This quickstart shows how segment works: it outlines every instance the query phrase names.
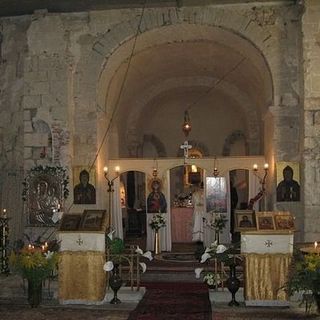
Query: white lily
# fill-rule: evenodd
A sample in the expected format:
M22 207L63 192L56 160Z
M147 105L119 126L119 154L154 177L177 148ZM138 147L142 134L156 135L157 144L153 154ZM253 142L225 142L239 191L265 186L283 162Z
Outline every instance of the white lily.
M205 253L201 256L201 260L200 263L204 263L206 261L210 258L211 258L211 255L209 253Z
M203 268L197 268L193 271L195 271L196 278L199 279L200 277L200 275L203 270Z
M150 262L152 259L153 259L151 251L146 251L146 252L142 254L142 256L148 258Z
M108 272L112 270L113 270L114 266L113 262L112 261L108 261L104 264L103 269L103 270Z
M45 257L47 260L52 258L52 257L54 253L54 252L49 251L45 253L44 252Z
M146 264L142 262L139 263L142 268L142 273L146 273L145 272L147 268Z
M214 248L208 247L205 249L205 253L208 253L212 251L213 249Z
M140 249L138 245L137 248L135 251L137 253L141 255L143 255L143 252L141 248Z
M112 242L113 238L113 235L115 231L116 230L113 230L109 232L107 236L108 236L108 237Z
M223 245L218 245L217 248L216 253L219 254L224 252L228 249Z

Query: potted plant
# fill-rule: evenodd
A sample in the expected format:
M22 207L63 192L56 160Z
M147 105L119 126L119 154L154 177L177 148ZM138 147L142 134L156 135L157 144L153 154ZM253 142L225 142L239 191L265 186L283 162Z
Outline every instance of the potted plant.
M320 311L320 255L313 253L303 254L300 252L295 254L291 266L287 283L286 282L285 288L290 296L297 292L302 293L303 300L306 304L306 312L310 311L311 304L314 302L316 303L318 314ZM307 299L311 296L314 299Z
M113 238L114 230L108 234L106 238L107 254L109 260L105 263L103 267L104 271L111 272L111 276L109 278L109 285L114 292L114 296L110 303L113 304L117 304L121 303L117 296L117 292L121 287L123 283L119 270L119 265L122 263L126 263L131 268L129 269L133 268L133 261L130 259L132 255L127 255L124 253L125 247L123 240L117 237ZM144 252L137 246L134 252L151 260L152 260L152 256L150 251ZM143 273L146 271L146 265L143 261L139 263Z
M42 299L42 282L46 279L56 270L58 261L58 256L57 252L53 252L48 250L48 245L46 243L40 246L31 245L25 246L17 252L12 252L12 253L9 259L10 264L13 270L15 270L20 273L23 279L27 279L28 283L28 301L31 307L37 307L40 303Z
M217 240L207 247L201 258L201 263L205 263L207 261L211 259L217 259L217 261L221 262L225 265L229 266L230 273L228 278L226 282L227 282L227 286L232 295L232 299L229 303L230 306L236 305L237 306L240 304L235 300L235 295L238 290L240 286L240 282L236 275L236 267L240 262L242 260L241 257L234 252L234 248L232 247L227 248L227 247L223 245L219 245ZM199 278L203 268L195 268L196 277ZM215 278L216 282L218 280L217 273L216 269L214 273L216 275ZM209 272L209 276L206 278L212 282L212 278ZM205 277L207 276L208 272L206 272ZM220 280L221 282L221 277L219 276Z

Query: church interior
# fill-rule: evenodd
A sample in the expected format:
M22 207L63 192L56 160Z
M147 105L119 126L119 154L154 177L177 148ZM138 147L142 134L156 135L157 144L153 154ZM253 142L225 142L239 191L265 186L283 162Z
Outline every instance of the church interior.
M320 215L320 166L319 162L320 104L319 46L320 42L320 2L316 0L163 0L49 1L15 1L1 0L0 5L0 232L0 279L5 288L9 278L16 275L13 266L25 252L29 258L38 251L50 261L51 244L59 257L58 268L52 271L56 278L51 280L54 299L61 304L102 303L110 292L110 280L115 272L109 272L108 267L120 264L120 272L131 291L127 294L116 290L112 302L117 305L117 291L121 300L143 301L144 290L158 282L205 283L209 273L214 275L214 289L210 288L207 299L215 309L217 292L227 292L226 305L237 305L236 297L244 307L292 307L290 296L283 288L287 283L298 252L300 259L313 257L318 276L308 292L320 312ZM0 296L0 301L14 298L7 287ZM141 319L135 310L128 319ZM29 279L23 265L23 284ZM147 262L148 252L152 252L153 260ZM199 267L203 269L197 277L193 275ZM231 281L238 288L232 294ZM26 291L17 296L28 297Z

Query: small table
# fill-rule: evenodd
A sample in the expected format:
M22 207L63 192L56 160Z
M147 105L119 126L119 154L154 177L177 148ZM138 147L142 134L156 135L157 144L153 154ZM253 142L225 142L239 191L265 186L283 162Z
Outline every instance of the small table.
M191 207L176 207L171 209L171 219L172 223L171 228L172 242L175 243L183 243L192 242L192 238L193 216L193 208Z

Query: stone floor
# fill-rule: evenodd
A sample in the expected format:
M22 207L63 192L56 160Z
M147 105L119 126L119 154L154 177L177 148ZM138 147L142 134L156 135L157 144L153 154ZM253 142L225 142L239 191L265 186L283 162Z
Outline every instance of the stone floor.
M10 275L9 277L0 276L0 320L99 320L123 320L128 318L130 311L134 309L138 302L134 301L127 302L123 300L122 304L116 305L109 304L109 297L106 295L106 301L100 305L60 305L56 299L57 283L53 282L49 290L45 287L44 294L44 299L41 305L37 308L32 308L28 305L26 297L25 286L19 276ZM267 320L289 319L293 320L300 319L320 319L320 316L312 315L306 315L303 307L299 307L298 302L291 302L289 308L271 307L245 307L243 300L243 292L241 291L237 294L237 299L240 303L240 307L228 307L228 302L230 299L230 295L227 290L219 294L218 298L216 292L210 291L210 297L213 312L212 315L212 320L234 320L238 319L245 320L251 320L258 319Z

